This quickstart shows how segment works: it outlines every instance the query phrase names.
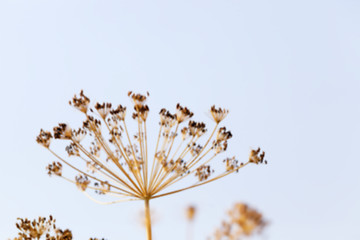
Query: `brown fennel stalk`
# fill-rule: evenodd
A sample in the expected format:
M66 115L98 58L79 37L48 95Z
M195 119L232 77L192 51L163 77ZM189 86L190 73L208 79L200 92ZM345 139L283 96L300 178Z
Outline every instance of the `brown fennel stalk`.
M96 103L93 110L90 106L90 99L81 91L79 96L75 95L69 103L83 114L85 118L81 128L73 129L68 124L62 123L53 129L53 133L41 129L36 141L50 151L60 161L51 163L47 166L48 174L60 177L75 185L90 199L100 204L111 204L126 201L144 200L145 210L147 239L151 240L152 236L151 229L150 200L169 195L206 184L226 176L251 163L259 164L264 162L265 153L259 149L250 151L249 161L240 164L234 157L224 159L224 168L216 175L209 163L221 154L226 151L228 142L232 135L225 127L219 127L220 123L228 115L228 110L212 106L210 110L211 116L215 123L209 137L205 138L207 130L205 123L192 121L193 113L187 108L177 104L176 113L172 114L167 109L160 109L160 125L155 150L152 154L148 150L147 119L150 108L145 104L149 94L143 95L130 92L128 94L134 105L134 110L132 117L137 126L137 130L133 136L128 130L126 116L127 108L119 104L116 108L110 103ZM70 143L66 148L67 158L60 156L53 151L50 145L52 138L65 140ZM176 185L179 181L190 176L195 176L196 181L192 184L183 187ZM67 165L77 174L73 180L63 174L63 165ZM89 191L117 199L108 202L104 202L93 196ZM176 186L174 190L167 190L172 186ZM69 158L80 158L75 161Z

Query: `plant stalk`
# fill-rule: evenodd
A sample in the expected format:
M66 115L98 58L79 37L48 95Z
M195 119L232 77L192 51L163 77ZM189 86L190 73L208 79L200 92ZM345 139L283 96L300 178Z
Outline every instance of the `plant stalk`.
M143 200L145 201L145 218L146 228L147 240L152 240L151 223L151 217L150 212L149 199L147 199Z
M188 225L187 234L187 240L192 240L193 238L192 239L193 230L192 232L193 226L192 227L193 223L192 221L189 221Z

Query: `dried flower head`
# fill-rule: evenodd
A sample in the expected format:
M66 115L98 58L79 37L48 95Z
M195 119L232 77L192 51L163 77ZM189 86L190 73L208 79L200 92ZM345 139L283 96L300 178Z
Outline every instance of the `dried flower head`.
M99 104L101 103L96 103L95 106L95 108L103 119L105 119L110 112L111 110L112 105L111 103L107 103Z
M80 175L75 177L76 183L76 184L81 191L85 191L90 183L90 181L89 181L87 176L85 175ZM95 189L99 191L102 189L98 188L100 189Z
M176 107L177 111L176 115L175 113L176 119L179 123L183 122L187 120L193 116L193 114L188 108L184 107L183 107L178 103Z
M129 90L128 95L132 100L134 104L134 108L136 109L142 106L143 106L150 94L149 93L148 91L146 95L147 96L137 93L139 94L133 93L131 90L130 92Z
M46 168L48 171L48 175L51 176L53 175L60 176L62 175L62 164L59 162L53 162L53 163L48 165Z
M19 231L18 236L12 239L15 240L36 240L34 239L41 240L39 239L48 240L72 240L73 238L72 232L68 229L63 230L56 227L56 220L50 215L48 220L44 217L39 217L31 221L27 219L18 218L19 223L16 223L16 226ZM100 238L91 238L88 240L105 240L104 238L98 239Z
M30 240L34 239L55 240L72 240L72 232L68 229L64 230L57 228L55 224L56 220L50 215L48 220L44 217L40 217L31 221L27 219L18 218L19 223L16 223L16 226L19 231L18 236L12 240Z
M196 170L195 176L197 176L200 182L201 182L208 179L210 176L214 171L213 169L212 171L210 165L203 165L199 167Z
M37 136L36 141L43 146L47 148L51 145L50 144L52 136L50 132L46 131L45 132L42 128L40 131L40 134Z
M210 110L211 116L212 116L214 121L218 124L228 115L229 111L230 110L220 108L216 108L215 105L213 105Z
M213 239L216 240L224 240L241 239L245 236L248 237L261 232L267 224L263 217L261 213L245 204L241 203L236 203L233 207L228 213L228 219L222 222L221 227L216 230Z
M60 123L59 126L55 127L54 128L54 138L57 139L71 139L72 137L72 130L69 126L69 125L64 123Z
M72 100L73 101L69 101L69 104L73 106L82 112L86 114L88 109L88 106L90 102L90 99L83 94L83 90L81 90L79 99L75 94L74 96Z
M232 138L232 135L230 131L226 131L226 127L223 127L219 128L216 138L216 142L219 142L226 141L231 138Z
M110 111L110 114L116 118L114 119L120 120L118 121L123 121L125 120L126 112L126 107L124 107L121 105L120 104L117 108Z
M249 162L255 163L256 164L263 163L263 161L266 165L267 163L267 161L263 158L265 157L265 153L263 150L260 154L261 149L259 148L256 150L251 150L249 158Z
M227 158L222 161L225 162L226 168L227 171L231 171L238 168L239 167L238 163L239 161L234 158L236 157L231 157L233 158Z
M81 90L79 99L75 96L70 103L83 114L85 118L81 128L74 130L67 124L61 123L54 129L54 138L69 141L66 151L71 159L67 159L55 153L50 146L51 133L41 130L37 138L37 142L45 147L63 163L79 174L73 179L64 176L72 173L67 171L62 171L62 165L56 164L49 165L48 170L49 174L61 177L76 185L86 196L97 203L106 204L134 200L145 200L145 208L149 208L149 200L173 194L203 185L226 176L237 171L250 163L258 164L264 162L264 152L260 154L260 149L251 151L249 161L239 165L235 159L225 159L225 166L216 174L210 163L219 155L226 151L232 135L225 127L219 127L219 123L227 116L228 110L212 107L210 111L216 124L210 134L206 138L207 130L205 123L191 120L194 114L186 107L177 104L175 115L162 108L160 112L160 126L154 152L149 152L148 145L147 119L149 114L149 107L145 104L149 94L144 95L131 92L127 93L134 105L134 111L132 116L135 121L136 131L131 134L128 130L126 116L126 108L121 105L114 109L110 103L95 103L96 114L91 108L88 112L90 100ZM119 198L108 202L101 202L88 193L89 191L110 197ZM194 176L194 183L187 186L176 186L180 180ZM98 183L91 186L91 181ZM78 157L80 161L71 160Z
M65 149L68 154L69 158L71 156L76 156L80 157L80 151L76 144L72 143L70 143Z

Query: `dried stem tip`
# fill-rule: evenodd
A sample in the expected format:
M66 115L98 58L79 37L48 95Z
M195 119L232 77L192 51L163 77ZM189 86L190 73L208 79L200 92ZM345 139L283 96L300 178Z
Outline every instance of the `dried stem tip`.
M211 108L210 112L214 120L217 124L219 123L228 115L229 111L230 110L220 108L216 108L214 104Z
M58 176L62 176L62 164L59 162L52 162L54 163L50 164L45 168L48 170L48 175L50 176L54 175Z
M251 150L249 158L249 162L256 163L256 164L263 163L263 161L266 165L267 163L267 162L265 159L264 161L265 153L263 150L262 153L260 153L261 149L259 148L256 150Z
M42 145L47 148L49 148L52 136L50 132L46 131L45 131L42 129L41 129L39 134L36 139L37 143L41 144Z
M73 106L82 112L86 114L88 109L88 106L90 102L90 99L84 95L83 90L81 90L79 99L75 94L74 96L72 100L73 101L69 101L69 104Z

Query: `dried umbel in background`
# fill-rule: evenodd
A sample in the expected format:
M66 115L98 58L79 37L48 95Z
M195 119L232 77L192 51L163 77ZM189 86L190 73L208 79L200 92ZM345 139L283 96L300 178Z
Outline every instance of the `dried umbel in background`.
M215 240L238 240L244 237L249 237L261 232L267 224L263 217L261 213L245 204L241 203L236 203L233 207L228 213L228 219L224 220L221 226L216 230L214 236L210 239Z
M48 240L72 240L73 238L72 232L68 229L64 230L57 228L55 222L57 221L50 215L48 220L44 217L39 217L31 221L27 219L18 218L19 223L16 223L16 226L19 231L18 236L11 240L41 240L39 239ZM105 240L104 238L98 239L100 238L91 238L88 240Z
M64 230L57 228L55 224L56 220L50 215L48 220L44 217L40 217L31 221L27 219L18 218L19 223L16 223L16 226L19 231L18 236L12 240L30 240L34 239L55 240L72 240L72 232L68 229Z
M120 105L115 107L110 103L95 103L94 108L90 108L90 99L81 91L80 96L75 96L69 103L83 114L84 118L82 127L75 129L65 123L61 123L53 129L53 133L42 130L36 140L58 158L61 162L53 162L47 167L48 175L61 177L74 184L90 199L101 204L110 204L124 201L143 200L145 204L145 211L147 231L147 239L151 239L151 225L149 205L150 200L198 187L236 172L241 168L251 163L259 164L264 162L265 153L259 149L251 151L250 156L247 162L241 163L233 157L223 159L224 167L216 172L210 164L217 157L227 150L228 142L232 135L226 128L218 126L228 114L228 110L212 106L210 112L214 125L210 134L205 138L207 131L205 123L190 120L194 115L189 109L178 104L174 115L164 108L160 110L160 125L154 152L149 152L148 147L147 119L149 114L149 107L145 103L150 94L144 95L129 92L128 95L133 103L134 109L132 117L138 129L130 135L127 125L127 107ZM65 148L69 158L63 157L55 153L50 146L52 138L68 141L69 145ZM102 202L87 191L118 199L107 202ZM180 181L193 176L193 182L185 186L180 186ZM77 174L73 177L68 177L71 171L63 171L64 164ZM175 188L168 191L170 186ZM78 158L72 162L71 158Z

